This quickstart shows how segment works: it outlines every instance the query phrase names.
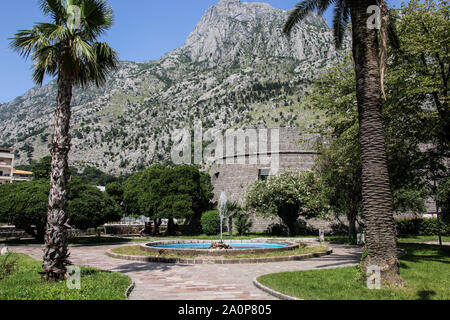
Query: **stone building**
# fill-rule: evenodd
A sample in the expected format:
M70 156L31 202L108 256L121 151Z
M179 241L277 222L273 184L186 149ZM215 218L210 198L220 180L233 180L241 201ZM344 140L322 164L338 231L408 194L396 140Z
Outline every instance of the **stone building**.
M221 156L217 157L210 168L210 174L214 188L215 200L219 198L221 193L225 192L229 200L244 204L246 192L249 185L258 180L264 180L271 176L275 176L290 171L310 170L314 164L317 153L314 146L318 139L318 135L302 134L295 128L274 128L270 129L253 129L235 132L225 136L224 147ZM270 225L278 223L278 219L270 219L253 216L253 232L265 232Z
M273 128L271 129L257 129L232 132L224 137L223 150L219 150L220 156L215 158L209 171L214 189L215 200L217 201L223 191L225 192L229 200L244 204L248 186L258 180L264 180L271 176L275 176L285 172L292 171L308 170L312 168L318 155L315 145L320 138L318 135L302 134L295 128ZM340 216L331 220L311 219L307 221L302 219L298 220L301 229L315 232L322 228L328 234L338 232L344 232L348 223L344 217ZM280 219L276 218L272 219L263 218L258 216L252 216L253 224L252 232L266 232L270 225L280 223ZM433 199L427 199L427 213L423 216L429 218L436 216L436 207ZM412 213L396 213L395 217L416 217Z

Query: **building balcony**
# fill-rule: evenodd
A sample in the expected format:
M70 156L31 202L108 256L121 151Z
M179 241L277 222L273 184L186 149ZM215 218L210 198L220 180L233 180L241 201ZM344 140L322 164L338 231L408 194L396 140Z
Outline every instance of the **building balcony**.
M33 178L33 173L31 172L19 170L14 169L13 172L13 181L31 181Z
M14 159L14 154L10 153L2 152L0 150L0 159L2 160L6 160L6 159L10 160Z

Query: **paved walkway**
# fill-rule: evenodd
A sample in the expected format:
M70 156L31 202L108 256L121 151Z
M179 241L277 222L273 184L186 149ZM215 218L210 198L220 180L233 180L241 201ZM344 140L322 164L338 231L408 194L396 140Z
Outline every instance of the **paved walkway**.
M75 247L70 248L72 262L77 265L91 266L104 270L119 272L126 274L135 282L136 286L129 299L138 300L274 300L275 298L256 288L253 284L253 280L257 277L265 274L290 271L332 268L356 265L360 262L361 249L343 245L327 244L335 251L332 255L304 261L298 261L262 264L216 265L182 265L136 262L120 260L108 257L104 254L107 250L120 246L97 246ZM19 246L9 248L12 251L26 254L38 259L42 259L42 247L30 246Z

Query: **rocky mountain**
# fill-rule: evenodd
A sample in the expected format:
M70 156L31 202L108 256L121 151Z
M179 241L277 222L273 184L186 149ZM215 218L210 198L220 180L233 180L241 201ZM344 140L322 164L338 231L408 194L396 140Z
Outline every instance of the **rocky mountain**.
M287 16L287 11L274 8L265 3L248 3L237 0L221 0L206 12L183 46L154 61L139 63L122 61L102 88L91 87L75 89L73 101L71 166L79 168L92 166L109 173L117 174L145 168L150 164L170 158L170 133L177 128L192 127L193 122L201 120L204 127L224 129L232 127L295 126L302 128L313 125L320 116L302 105L302 97L314 78L344 54L335 50L332 32L322 17L312 14L300 25L290 37L282 36L282 28ZM49 154L49 150L57 88L55 80L47 85L33 88L25 94L8 103L0 104L0 145L15 148L18 164L25 164L31 159L39 159Z

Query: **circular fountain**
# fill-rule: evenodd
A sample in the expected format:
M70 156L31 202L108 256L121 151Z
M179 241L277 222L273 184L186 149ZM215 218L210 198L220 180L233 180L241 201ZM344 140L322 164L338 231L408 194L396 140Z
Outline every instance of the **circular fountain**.
M172 254L190 256L196 255L209 256L240 255L250 253L261 253L277 251L285 251L294 250L299 247L299 243L284 241L256 240L232 240L221 242L193 240L155 241L142 246L141 245L141 250L152 252L157 252L161 254Z

